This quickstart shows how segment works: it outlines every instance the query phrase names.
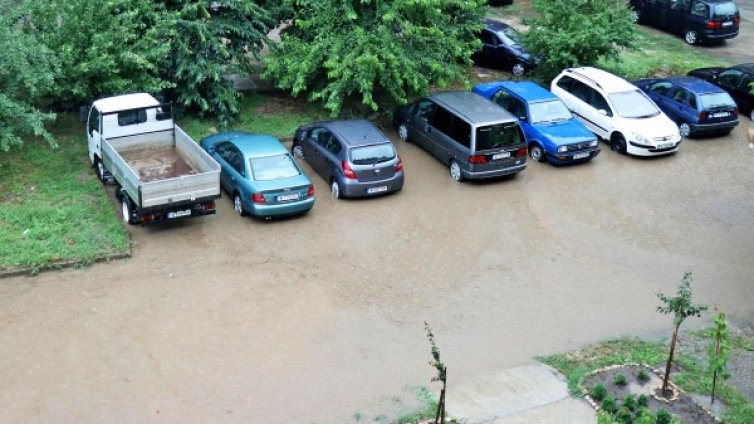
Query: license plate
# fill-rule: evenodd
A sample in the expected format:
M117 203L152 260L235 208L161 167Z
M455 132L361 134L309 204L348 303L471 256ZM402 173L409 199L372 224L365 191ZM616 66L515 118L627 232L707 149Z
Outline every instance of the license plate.
M730 113L726 112L722 112L720 113L714 113L711 115L713 118L717 118L726 117L730 116Z
M299 196L298 194L290 194L286 195L281 195L277 196L277 201L285 201L298 200Z
M674 143L662 143L657 145L657 148L661 149L673 147L674 145Z
M496 154L492 156L492 160L497 160L501 159L508 158L512 155L511 154L510 152L501 152L503 153Z
M387 191L388 187L386 186L379 186L377 187L372 187L367 189L367 193L370 194L378 193Z
M723 22L722 25L724 27L732 26L733 24L732 20L727 22Z
M188 209L186 210L182 210L180 211L170 212L166 215L168 219L172 219L191 215L191 211L192 210Z
M578 154L574 154L573 157L574 160L579 159L581 159L589 157L590 154L588 153L576 153Z

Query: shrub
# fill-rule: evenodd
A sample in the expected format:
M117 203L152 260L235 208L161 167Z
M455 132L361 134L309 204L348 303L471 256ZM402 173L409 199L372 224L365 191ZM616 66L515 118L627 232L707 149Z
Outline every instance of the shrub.
M614 397L608 395L602 402L601 405L601 409L612 414L616 412L617 412L617 406Z
M672 420L672 416L667 410L663 409L662 409L657 413L656 420L656 424L671 424Z
M637 406L637 402L635 397L633 396L635 395L628 395L623 401L622 406L632 412L636 410Z
M631 411L624 407L621 407L615 417L616 419L619 423L628 424L632 424L633 422L633 415Z
M622 387L627 385L627 379L625 375L621 374L617 374L616 376L615 374L613 381L615 385Z
M650 379L650 377L647 371L643 369L642 369L638 372L637 376L637 380L641 383L645 383L649 381Z
M640 407L647 407L648 405L648 399L646 395L642 394L638 396L637 401L637 405Z
M598 385L593 386L589 392L590 397L592 397L595 401L600 402L607 396L608 392L604 385L600 384L596 384Z

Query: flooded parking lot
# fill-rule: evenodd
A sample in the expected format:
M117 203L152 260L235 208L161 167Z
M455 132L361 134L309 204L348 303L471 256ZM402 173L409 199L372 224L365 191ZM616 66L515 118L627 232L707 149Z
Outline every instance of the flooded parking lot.
M744 134L752 123L745 118L731 137L686 140L676 156L641 160L614 154L603 144L603 152L594 162L568 168L535 163L515 178L482 183L454 183L444 166L416 146L395 141L405 165L406 183L401 193L374 199L337 201L329 197L327 184L313 174L318 202L307 217L269 222L235 216L227 195L218 202L218 214L168 227L128 227L134 243L134 258L90 267L0 281L0 422L339 423L383 397L402 392L406 385L428 384L432 373L422 322L432 323L452 383L504 367L526 364L532 357L615 336L665 336L671 321L655 312L657 291L674 291L685 270L694 271L696 299L725 310L736 319L754 321L754 154Z

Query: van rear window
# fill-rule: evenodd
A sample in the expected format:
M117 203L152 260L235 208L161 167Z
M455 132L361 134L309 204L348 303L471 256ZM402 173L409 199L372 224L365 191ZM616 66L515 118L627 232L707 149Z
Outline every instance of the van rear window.
M489 150L517 145L523 143L523 137L520 128L516 122L506 123L476 128L476 143L475 150L480 151Z
M738 15L738 10L736 5L732 2L714 4L713 15L713 19L729 19L733 18Z

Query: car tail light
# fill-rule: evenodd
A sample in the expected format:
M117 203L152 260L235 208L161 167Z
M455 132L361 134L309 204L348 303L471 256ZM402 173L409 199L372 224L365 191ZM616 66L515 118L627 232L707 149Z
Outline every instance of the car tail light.
M521 157L526 155L527 153L528 152L526 147L522 147L516 152L514 156L517 158Z
M254 193L251 200L255 203L266 203L266 201L263 194L261 193Z
M487 158L483 155L475 155L469 157L469 163L478 164L483 164L487 163Z
M341 163L342 170L345 177L349 179L355 179L357 178L355 173L351 168L349 164L344 160L342 160Z
M722 27L722 23L721 22L713 21L707 21L706 25L708 29L719 29Z
M709 112L700 112L697 116L698 119L701 120L705 120L709 118Z
M309 197L314 196L315 192L314 187L313 185L310 185L307 192L307 196Z
M737 116L739 112L738 109L739 108L735 108L732 112L733 116Z
M738 17L734 19L734 22L735 26L739 26L740 24L740 17Z
M399 172L403 170L403 165L402 160L399 155L398 158L398 163L397 161L395 172Z

